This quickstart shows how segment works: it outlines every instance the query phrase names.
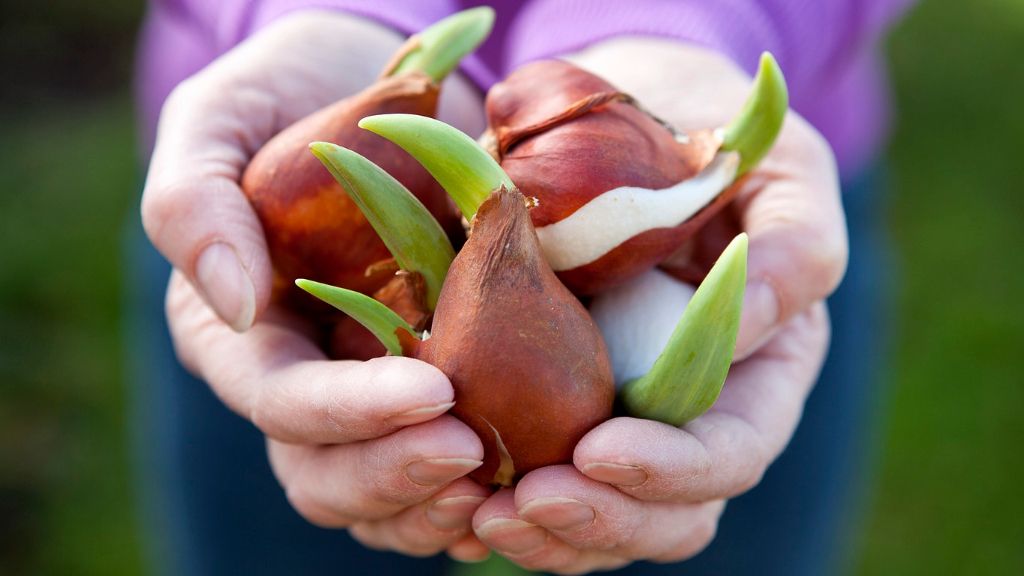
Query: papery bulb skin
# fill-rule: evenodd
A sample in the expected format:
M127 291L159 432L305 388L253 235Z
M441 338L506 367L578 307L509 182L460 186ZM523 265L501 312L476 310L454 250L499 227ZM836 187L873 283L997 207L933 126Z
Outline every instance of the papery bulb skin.
M441 369L452 380L456 403L451 412L479 434L485 445L485 463L470 475L481 484L509 485L525 473L542 466L570 462L574 447L586 432L611 416L614 397L614 381L607 351L598 328L577 298L561 283L544 260L521 193L500 188L482 204L474 220L469 240L454 260L440 296L429 338L422 342L415 355Z
M692 178L710 165L722 145L712 129L679 135L635 104L632 99L601 78L564 61L549 60L523 66L491 89L485 101L489 130L482 140L525 196L537 198L539 205L529 214L538 229L560 222L600 195L617 188L630 187L661 191ZM641 231L594 260L566 269L556 268L560 279L577 294L594 294L636 276L666 258L734 196L736 185L717 191L701 209L681 222Z

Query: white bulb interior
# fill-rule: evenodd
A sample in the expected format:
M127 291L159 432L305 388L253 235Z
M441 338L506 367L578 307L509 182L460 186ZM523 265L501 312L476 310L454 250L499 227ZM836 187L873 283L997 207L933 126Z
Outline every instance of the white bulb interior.
M646 375L667 344L687 305L695 292L695 288L657 269L653 269L624 284L597 296L591 302L590 312L601 331L609 351L617 388L628 381Z

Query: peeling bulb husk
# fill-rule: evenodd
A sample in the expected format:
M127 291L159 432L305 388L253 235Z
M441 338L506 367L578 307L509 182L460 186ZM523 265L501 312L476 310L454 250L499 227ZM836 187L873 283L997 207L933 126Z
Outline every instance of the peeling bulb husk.
M701 186L698 196L670 202L671 212L647 204L664 199L675 191L688 195L689 181L713 164L721 143L710 128L685 134L685 138L641 107L637 101L598 76L563 61L552 60L529 63L492 88L485 101L489 128L483 139L510 178L525 195L538 198L540 204L529 214L540 232L545 253L563 281L575 294L595 295L656 266L734 196L732 168L715 175L715 186Z

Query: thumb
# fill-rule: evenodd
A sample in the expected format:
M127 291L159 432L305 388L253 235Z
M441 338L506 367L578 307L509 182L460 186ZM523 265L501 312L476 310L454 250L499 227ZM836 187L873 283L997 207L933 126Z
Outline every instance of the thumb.
M224 322L237 331L247 330L271 299L272 268L261 223L238 185L241 172L257 144L266 139L271 127L261 125L260 118L271 118L269 99L251 91L235 93L228 102L223 95L232 93L227 79L202 73L179 86L164 105L142 201L142 219L147 234L155 246L175 267L183 272L206 302Z

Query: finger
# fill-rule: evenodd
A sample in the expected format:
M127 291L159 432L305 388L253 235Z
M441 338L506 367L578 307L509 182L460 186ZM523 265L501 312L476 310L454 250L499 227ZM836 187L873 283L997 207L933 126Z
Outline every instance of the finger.
M454 393L445 375L431 365L410 358L386 357L364 362L327 360L311 339L298 330L301 324L283 315L276 315L243 334L235 333L218 320L179 273L172 274L167 298L168 318L177 354L185 366L210 384L215 393L233 410L250 420L268 436L293 443L322 444L342 443L382 436L401 427L425 421L444 413L452 404Z
M613 485L628 494L646 501L699 502L730 497L742 493L757 484L768 466L783 450L799 421L805 399L817 377L827 346L828 323L823 304L819 303L794 320L767 345L746 361L734 365L717 402L711 410L680 429L659 422L630 418L618 418L605 422L587 434L576 447L573 464L587 477Z
M238 184L242 171L255 151L280 129L308 113L371 82L375 73L367 62L373 58L356 59L356 53L377 53L365 47L378 48L382 57L401 42L396 33L349 17L303 14L277 22L175 88L163 106L142 201L142 220L149 238L176 269L182 270L206 301L228 325L239 331L247 329L269 302L271 290L271 265L261 225ZM322 74L327 65L348 71L345 75ZM344 38L356 37L364 47L356 51ZM300 55L280 47L298 47L306 52Z
M560 540L545 528L523 520L516 512L515 496L511 490L504 489L484 502L473 519L474 532L483 543L517 564L529 570L554 572L562 574L584 573L597 569L610 569L629 563L626 559L600 551L577 549Z
M604 483L592 480L582 475L572 465L544 467L527 474L516 487L515 500L520 517L546 529L557 538L576 549L599 551L633 560L650 559L661 561L678 561L694 555L708 545L715 534L718 518L724 506L722 501L697 504L655 503L635 499Z
M448 556L454 560L466 563L474 563L481 562L487 559L490 555L491 550L475 536L475 534L470 533L465 535L451 545L447 551Z
M273 99L270 94L258 91L240 92L221 76L208 71L180 85L167 100L161 115L156 146L152 157L142 200L142 220L148 236L160 252L178 269L183 271L205 300L229 326L238 331L247 330L269 301L272 270L262 229L257 217L237 183L248 158L272 133L268 118L273 118Z
M312 522L322 526L341 527L368 520L380 520L394 515L403 509L423 502L444 487L482 464L483 446L472 430L454 418L446 415L426 423L408 427L383 438L343 445L316 447L288 445L271 440L268 447L271 462L292 506Z
M755 171L736 201L742 226L749 236L748 281L736 351L737 360L747 357L791 318L805 311L814 303L830 295L838 286L845 272L848 255L848 241L835 162L828 144L806 121L791 112L773 150Z
M423 503L408 508L391 517L379 521L358 523L350 528L350 533L363 544L374 549L396 551L404 554L421 557L434 555L454 545L470 532L472 516L489 494L487 490L471 480L463 478L455 481Z

